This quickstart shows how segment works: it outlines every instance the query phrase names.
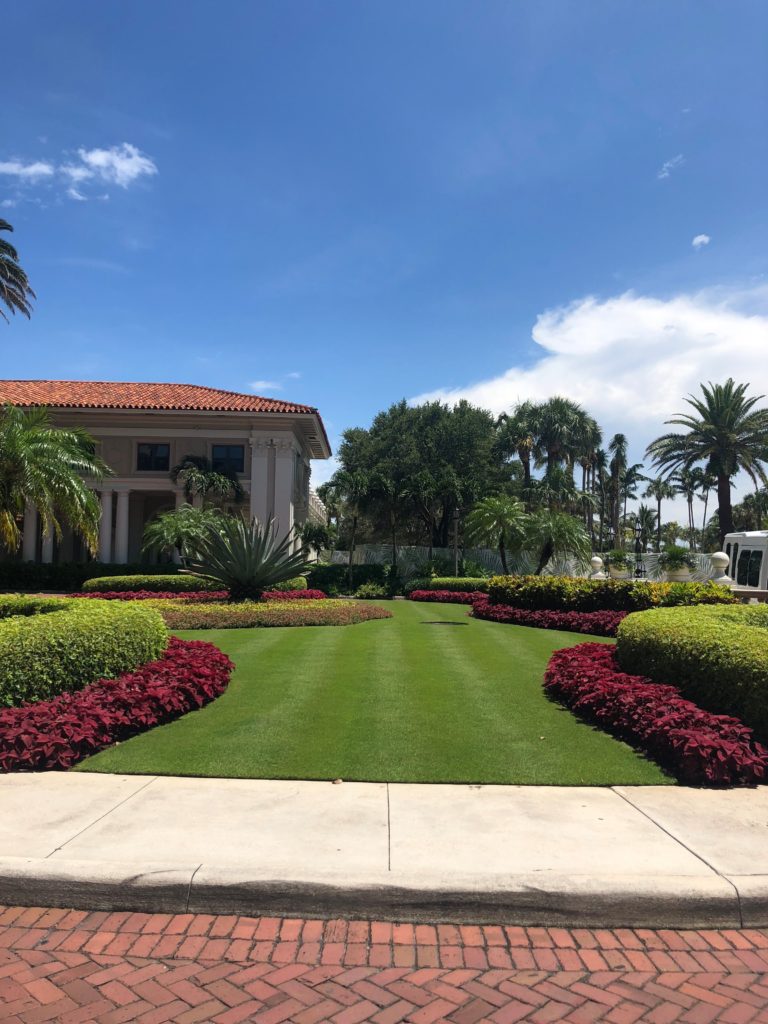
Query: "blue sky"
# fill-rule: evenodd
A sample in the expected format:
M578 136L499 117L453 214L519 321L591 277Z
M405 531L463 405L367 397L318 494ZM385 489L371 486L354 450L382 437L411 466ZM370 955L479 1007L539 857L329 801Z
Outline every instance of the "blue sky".
M545 393L570 393L612 430L625 429L640 449L696 381L734 372L768 391L768 312L766 174L768 163L768 7L760 0L589 0L465 0L182 3L5 0L4 94L0 146L0 215L9 220L38 299L32 321L0 325L5 376L188 381L317 404L333 437L401 397L465 395L496 410Z

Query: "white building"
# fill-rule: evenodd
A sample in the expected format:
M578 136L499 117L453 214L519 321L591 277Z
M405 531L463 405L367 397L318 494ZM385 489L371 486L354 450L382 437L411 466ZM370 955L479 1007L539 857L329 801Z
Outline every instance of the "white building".
M82 427L96 440L98 452L115 474L96 486L103 506L98 560L122 564L140 560L143 529L151 518L185 502L183 490L172 483L168 472L187 455L207 456L215 468L234 470L246 494L250 514L263 522L273 515L282 536L310 515L310 460L330 458L331 448L317 408L291 402L185 384L1 380L0 405L7 403L26 408L47 406L56 425ZM23 523L23 560L54 562L86 560L87 554L81 540L66 529L60 542L42 535L35 510L28 509Z

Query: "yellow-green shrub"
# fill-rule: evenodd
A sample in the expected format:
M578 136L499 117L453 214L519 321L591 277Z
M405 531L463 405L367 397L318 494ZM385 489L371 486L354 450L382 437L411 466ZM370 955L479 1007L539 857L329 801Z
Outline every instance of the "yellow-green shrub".
M158 575L133 575L96 577L86 580L82 586L82 593L126 592L139 591L165 593L181 593L201 591L218 591L223 589L218 581L186 575L156 574Z
M142 604L93 600L8 596L0 598L0 705L13 706L24 702L50 698L62 692L77 690L99 678L112 678L160 656L167 646L167 630L158 612Z
M674 684L685 696L711 712L735 715L754 728L757 734L764 739L768 738L768 605L734 606L727 607L661 608L627 616L620 625L617 636L617 655L620 666L625 672L646 676L657 682Z
M666 583L637 580L599 580L561 576L495 576L488 581L489 598L492 603L508 605L528 610L589 611L638 611L660 606L707 604L733 604L735 600L728 588L712 583Z

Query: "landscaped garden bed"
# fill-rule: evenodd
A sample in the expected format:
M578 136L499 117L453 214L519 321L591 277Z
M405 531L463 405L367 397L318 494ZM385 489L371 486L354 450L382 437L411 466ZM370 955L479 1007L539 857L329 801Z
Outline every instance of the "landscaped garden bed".
M337 626L353 625L371 620L389 618L392 613L380 607L365 603L340 600L281 600L279 595L273 600L254 602L216 603L197 602L190 604L177 600L153 601L150 605L159 612L168 628L174 630L207 629L237 629L258 627Z
M532 610L490 603L485 596L473 602L471 613L473 617L498 622L543 629L550 629L609 637L615 636L621 622L626 616L627 612L606 610L583 612L585 611Z

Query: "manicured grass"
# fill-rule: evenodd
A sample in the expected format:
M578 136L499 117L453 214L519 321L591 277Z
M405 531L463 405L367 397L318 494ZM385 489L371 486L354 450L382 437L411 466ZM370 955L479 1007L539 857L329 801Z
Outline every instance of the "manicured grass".
M570 713L547 700L542 692L542 674L551 651L585 641L583 636L469 619L466 606L398 602L381 602L394 612L394 618L343 627L312 627L185 632L180 636L213 641L238 665L226 694L207 707L83 761L78 770L124 773L237 777L580 785L671 783L659 768L614 739L578 722Z

